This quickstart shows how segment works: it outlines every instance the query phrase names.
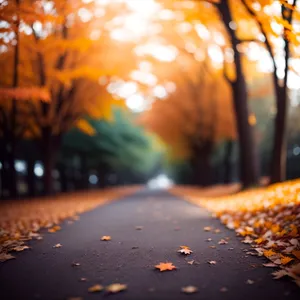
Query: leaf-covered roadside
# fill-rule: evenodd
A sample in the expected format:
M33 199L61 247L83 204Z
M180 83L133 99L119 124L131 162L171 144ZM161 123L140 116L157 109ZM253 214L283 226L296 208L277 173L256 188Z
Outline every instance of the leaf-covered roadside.
M250 255L263 256L270 261L262 265L266 267L277 268L273 274L275 280L288 275L300 288L300 179L288 182L272 185L266 188L261 188L230 195L215 197L210 197L204 196L201 190L189 188L174 188L172 192L179 195L187 200L204 207L214 213L228 228L236 231L237 235L243 237L242 243L251 245L252 249L247 252Z
M104 191L86 192L76 193L52 197L32 199L31 200L3 201L0 205L0 263L15 258L13 254L30 248L25 245L26 241L34 239L39 240L43 238L39 231L44 228L48 228L48 233L54 233L62 228L57 225L66 220L71 223L79 219L78 215L84 212L91 210L112 200L132 193L140 188L136 186L131 187L108 189Z

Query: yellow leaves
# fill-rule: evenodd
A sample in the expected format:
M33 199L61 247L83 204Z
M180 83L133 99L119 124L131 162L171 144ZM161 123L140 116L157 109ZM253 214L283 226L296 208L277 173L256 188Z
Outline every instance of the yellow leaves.
M260 238L254 240L255 243L259 245L265 242L264 238L260 237Z
M111 236L102 236L101 239L103 241L110 241L111 240Z
M294 260L293 258L285 256L282 256L281 259L281 264L284 265L288 264L289 263Z
M155 268L160 270L160 272L167 271L171 271L176 269L176 266L173 265L173 263L167 262L164 263L162 262L157 265L155 265Z
M82 131L84 133L91 136L95 135L96 133L95 129L91 126L89 122L84 119L79 119L76 123L76 127Z
M106 292L114 294L115 293L117 293L123 291L127 289L127 285L126 284L114 283L109 285L105 288Z
M48 229L49 234L50 233L54 233L62 229L61 228L61 227L57 225L53 227Z
M263 255L268 258L270 258L270 257L278 255L278 253L277 253L272 250L267 250L263 252Z
M88 292L93 293L100 292L105 288L101 285L99 284L95 284L97 285L94 285L88 288Z

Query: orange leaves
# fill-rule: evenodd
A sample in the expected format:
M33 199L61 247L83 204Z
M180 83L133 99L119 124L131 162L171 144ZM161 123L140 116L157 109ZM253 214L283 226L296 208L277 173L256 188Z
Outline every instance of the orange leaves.
M127 285L126 284L114 283L109 285L105 288L106 292L114 294L119 292L124 291L127 289Z
M162 263L162 262L157 265L155 265L155 268L160 270L160 272L169 271L175 270L176 268L177 267L173 265L173 263L168 262Z
M101 239L101 241L110 241L111 240L111 236L102 236Z
M194 252L187 246L180 246L180 248L177 252L185 255L189 255Z
M57 225L53 227L48 229L49 234L50 233L54 233L62 229L61 228L61 227Z
M88 291L91 293L101 292L104 288L102 285L98 284L95 285L88 288Z

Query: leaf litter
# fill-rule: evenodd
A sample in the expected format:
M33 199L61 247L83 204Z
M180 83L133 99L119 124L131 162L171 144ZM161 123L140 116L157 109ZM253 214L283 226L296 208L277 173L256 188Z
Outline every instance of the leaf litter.
M275 279L279 279L285 276L289 277L300 287L300 179L296 180L275 184L265 188L258 188L233 194L231 193L238 191L228 187L223 188L223 193L229 193L229 195L214 197L205 197L201 196L201 191L194 189L176 187L171 190L174 194L178 195L193 203L206 208L212 212L214 216L220 219L222 223L232 230L236 231L237 235L243 238L242 242L252 247L254 251L247 251L247 255L255 255L262 256L270 262L261 264L269 268L276 267L280 269L272 273ZM220 240L219 244L226 244L224 240ZM209 232L212 229L205 227Z

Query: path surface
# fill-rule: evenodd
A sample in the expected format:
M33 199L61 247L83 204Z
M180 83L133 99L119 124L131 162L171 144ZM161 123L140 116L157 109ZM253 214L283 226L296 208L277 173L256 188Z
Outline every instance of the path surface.
M272 279L270 268L261 267L264 259L247 255L243 250L249 248L240 242L233 232L226 229L218 221L211 218L207 212L165 192L152 192L148 191L129 196L81 215L81 220L71 225L63 224L62 230L53 234L45 233L43 241L31 241L32 249L18 254L16 259L0 265L0 300L33 300L37 299L50 300L62 300L74 296L86 299L97 299L108 298L101 293L93 294L88 293L87 288L98 283L105 285L115 282L128 283L128 290L115 295L110 295L108 299L124 299L128 300L143 299L226 299L230 300L265 299L299 299L299 289L290 281L276 281ZM171 261L177 266L179 270L161 273L153 268L158 262ZM176 251L180 245L189 245L194 252L190 257L180 256ZM199 293L191 295L181 294L180 288L189 285L199 286ZM205 225L221 229L220 233L203 232ZM230 238L228 245L218 245L218 240L226 237ZM110 235L113 239L108 242L99 241L102 235ZM200 264L191 265L186 262L193 259ZM62 243L62 248L54 249L53 244ZM208 265L209 260L217 260L217 265ZM72 262L79 262L81 266L71 267ZM86 277L88 282L79 282L80 277ZM249 279L254 280L254 284L250 285L245 283ZM226 287L228 292L220 292L221 287ZM136 226L143 226L142 230L136 230ZM206 238L212 238L213 242L207 242ZM209 248L215 244L216 249Z

